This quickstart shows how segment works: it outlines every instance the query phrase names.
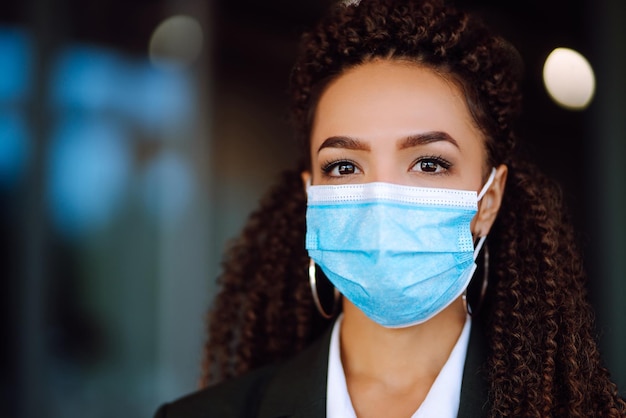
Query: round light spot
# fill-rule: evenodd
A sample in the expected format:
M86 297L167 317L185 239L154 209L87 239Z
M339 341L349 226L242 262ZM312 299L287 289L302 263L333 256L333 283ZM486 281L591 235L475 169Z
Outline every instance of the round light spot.
M545 62L543 70L543 74L544 84L551 98L559 105L570 110L581 110L586 108L590 103L594 95L596 82L594 72L590 64L586 58L577 51L567 48L557 48L550 53Z
M202 28L197 20L191 17L182 15L177 15L169 18L164 21L156 28L151 37L149 45L149 56L152 63L159 68L170 69L179 69L188 67L197 59L203 49L204 37Z
M51 147L48 166L49 171L48 175L49 201L53 222L60 232L67 237L76 238L88 233L99 231L108 226L121 209L127 186L130 182L132 163L132 156L124 126L111 121L99 118L87 118L75 116L62 121L51 139Z

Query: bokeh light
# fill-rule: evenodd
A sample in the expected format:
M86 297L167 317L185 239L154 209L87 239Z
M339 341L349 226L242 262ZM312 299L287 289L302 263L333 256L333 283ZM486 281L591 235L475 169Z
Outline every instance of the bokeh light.
M190 78L186 74L179 72L168 72L152 67L147 61L133 61L119 54L104 49L85 46L74 46L63 50L55 64L51 83L52 89L51 98L52 104L56 109L111 113L141 127L146 134L162 133L186 125L193 116L194 101Z
M595 77L593 69L587 59L581 54L573 49L565 48L557 48L550 53L544 64L543 73L544 84L551 98L559 105L570 110L582 110L588 107L595 93Z
M7 102L23 101L30 93L32 86L32 40L29 34L25 30L11 27L0 27L0 101Z
M53 222L60 232L69 237L74 237L97 231L109 224L120 209L130 177L132 160L126 133L120 125L103 118L70 117L60 125L52 139L49 179L50 201Z
M18 184L19 180L25 173L31 150L31 138L29 134L26 122L23 115L16 111L5 111L0 114L0 188L11 188Z
M183 15L177 15L164 20L155 30L149 42L149 55L150 59L155 66L159 68L172 69L180 69L188 67L198 58L203 48L204 40L204 36L202 28L200 24L195 18Z

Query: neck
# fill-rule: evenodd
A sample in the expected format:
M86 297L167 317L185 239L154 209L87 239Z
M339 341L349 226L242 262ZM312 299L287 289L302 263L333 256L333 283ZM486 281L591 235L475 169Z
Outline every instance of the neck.
M443 311L425 323L405 328L386 328L374 322L364 315L356 306L344 299L344 315L341 330L341 357L347 381L353 378L364 378L376 380L391 387L410 387L419 381L433 382L445 364L461 333L466 319L466 313L460 298Z

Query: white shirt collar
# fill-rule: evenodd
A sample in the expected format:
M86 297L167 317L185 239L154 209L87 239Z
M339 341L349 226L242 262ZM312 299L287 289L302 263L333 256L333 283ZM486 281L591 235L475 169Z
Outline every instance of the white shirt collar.
M424 418L428 417L447 418L453 418L457 416L459 407L462 379L472 319L468 316L460 336L449 357L430 389L424 401L412 416L412 418ZM340 355L340 332L342 317L341 315L334 325L330 341L327 386L327 418L357 418L350 399Z

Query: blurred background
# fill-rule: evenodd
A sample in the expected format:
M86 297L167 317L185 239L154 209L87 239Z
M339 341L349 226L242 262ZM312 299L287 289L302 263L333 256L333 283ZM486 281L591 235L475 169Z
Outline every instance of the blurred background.
M212 300L223 247L235 236L267 187L283 169L293 167L297 154L287 122L287 81L299 34L321 15L330 0L268 1L184 0L0 0L0 418L150 417L158 405L193 390L197 385L204 332L204 315ZM626 6L622 0L529 0L523 1L463 0L456 3L480 12L490 24L515 44L525 58L525 107L520 132L540 166L562 184L590 274L589 293L597 315L597 329L605 362L623 392L626 387L626 215L626 34ZM569 103L557 86L547 92L543 66L555 47L573 48L587 58L560 63L573 78L546 73L546 80L564 80L583 89ZM589 63L596 76L589 81L589 68L579 63Z

